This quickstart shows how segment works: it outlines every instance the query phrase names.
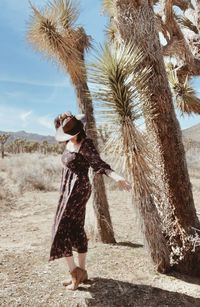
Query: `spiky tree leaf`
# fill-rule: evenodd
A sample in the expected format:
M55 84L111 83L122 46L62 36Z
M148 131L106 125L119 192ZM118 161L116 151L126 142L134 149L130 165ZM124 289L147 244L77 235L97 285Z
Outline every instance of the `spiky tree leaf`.
M85 49L90 48L90 37L86 35L84 29L80 27L76 28L70 26L75 22L76 10L71 1L66 1L56 0L47 6L42 12L40 11L32 5L33 14L29 24L29 29L27 35L28 39L36 50L41 52L46 55L49 59L53 60L68 72L73 83L77 83L84 77L85 73L84 60L83 56ZM62 18L65 14L66 20L68 17L68 26L66 26L67 21L63 22Z
M117 40L118 32L117 28L113 22L111 22L106 26L105 30L106 36L109 43L115 45L113 44L118 44L118 38Z
M46 54L49 58L56 57L60 57L60 58L64 55L70 56L73 51L71 42L66 42L62 36L59 32L57 28L57 23L48 16L46 16L36 8L32 5L33 14L29 23L29 29L27 33L27 37L29 41L33 46L37 50L41 52Z
M189 115L193 113L198 114L200 114L200 100L197 96L196 92L189 83L188 79L187 77L184 83L179 82L177 75L176 70L172 69L172 67L168 68L168 77L171 88L175 98L175 104L177 108L181 111L182 115L187 114Z
M115 1L113 0L103 0L103 9L104 13L108 14L110 17L115 16L116 16L116 8Z
M52 15L57 21L64 29L67 29L74 26L79 16L79 13L78 4L76 1L66 0L55 0L50 2L49 3L49 7Z
M150 69L141 68L141 62L144 57L139 48L131 46L121 46L117 49L106 45L97 56L95 64L91 65L90 70L90 77L91 87L96 104L96 108L98 113L98 118L103 124L107 124L107 130L110 126L110 137L105 147L105 151L111 151L114 159L116 156L116 167L120 166L124 172L125 168L130 173L134 175L134 190L136 195L144 195L150 188L150 183L149 179L150 173L150 169L147 162L148 153L141 133L136 127L136 122L141 116L138 89L145 91L144 97L148 97L146 82L149 77Z

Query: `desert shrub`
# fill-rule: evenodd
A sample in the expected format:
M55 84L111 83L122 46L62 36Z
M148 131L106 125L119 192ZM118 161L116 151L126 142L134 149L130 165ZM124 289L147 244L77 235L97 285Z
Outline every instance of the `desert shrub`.
M16 184L21 192L29 191L33 190L50 191L58 189L59 177L61 170L60 157L56 156L46 155L36 153L34 154L29 154L25 153L27 154L22 154L14 156L7 161L7 170L9 178Z
M6 160L5 159L1 159L0 157L0 172L6 172Z
M1 177L0 178L0 206L1 210L3 207L5 210L5 207L11 205L12 203L12 198L13 196L11 192L7 187L5 181L6 180Z
M198 148L191 148L186 154L187 159L187 163L189 171L189 173L191 177L200 179L200 149Z

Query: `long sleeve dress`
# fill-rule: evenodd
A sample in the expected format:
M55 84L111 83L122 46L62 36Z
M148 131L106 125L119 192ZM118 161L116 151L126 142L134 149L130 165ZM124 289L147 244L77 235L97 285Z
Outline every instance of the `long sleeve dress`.
M49 261L63 257L67 257L72 256L72 249L79 253L83 253L87 252L88 246L88 242L84 228L86 204L91 194L91 184L89 180L88 173L89 167L92 167L96 174L104 174L108 176L114 170L106 162L102 160L91 139L87 137L81 141L82 142L78 152L70 152L66 147L61 159L63 165L59 199L52 227L52 239L50 251Z

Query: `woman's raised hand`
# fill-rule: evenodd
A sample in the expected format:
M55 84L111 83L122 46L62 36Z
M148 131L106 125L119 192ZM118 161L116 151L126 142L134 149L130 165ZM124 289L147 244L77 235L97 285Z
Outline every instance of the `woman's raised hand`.
M65 112L60 115L60 120L64 120L66 118L73 115L72 114L71 112Z
M55 128L58 129L62 123L63 120L69 116L73 115L70 113L72 112L65 112L61 114L56 117L54 121Z
M118 180L117 183L119 188L124 190L127 191L131 191L131 185L128 181L124 179L125 180Z

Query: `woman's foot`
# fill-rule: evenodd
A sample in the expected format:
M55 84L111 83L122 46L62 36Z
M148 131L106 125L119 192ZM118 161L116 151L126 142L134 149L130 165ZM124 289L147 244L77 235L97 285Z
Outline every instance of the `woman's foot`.
M88 274L86 270L81 268L83 272L83 273L82 281L80 282L84 283L88 281Z
M64 287L65 285L65 287L71 284L72 282L72 280L70 279L66 280L65 279L62 283Z
M82 284L88 280L88 276L87 271L79 267L77 267L70 273L71 275L71 280L67 280L63 282L63 285L69 290L76 290L81 282Z

